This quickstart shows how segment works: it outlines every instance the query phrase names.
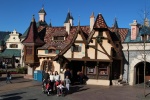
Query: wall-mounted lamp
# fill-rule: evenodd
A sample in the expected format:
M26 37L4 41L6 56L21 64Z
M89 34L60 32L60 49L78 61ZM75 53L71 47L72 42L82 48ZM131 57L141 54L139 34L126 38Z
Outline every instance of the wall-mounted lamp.
M104 39L108 39L108 38L98 35L96 38L96 39L98 43L102 43L103 38Z

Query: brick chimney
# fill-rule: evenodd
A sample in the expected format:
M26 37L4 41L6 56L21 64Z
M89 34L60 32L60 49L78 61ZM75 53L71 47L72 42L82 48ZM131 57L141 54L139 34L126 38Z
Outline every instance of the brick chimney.
M94 15L94 11L90 17L90 31L92 31L94 23L94 17L95 19Z
M70 31L71 25L70 23L65 23L66 29L66 30L68 33L69 35Z
M136 20L133 20L133 23L130 24L131 28L131 40L135 40L136 39L139 32L139 25Z

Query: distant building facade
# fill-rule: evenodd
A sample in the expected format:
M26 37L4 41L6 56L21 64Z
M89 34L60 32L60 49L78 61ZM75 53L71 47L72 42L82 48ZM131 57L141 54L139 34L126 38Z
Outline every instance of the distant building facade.
M23 65L22 48L23 46L20 39L21 34L16 32L16 30L12 31L14 32L10 32L6 35L6 33L4 34L7 36L2 37L5 39L1 40L1 51L0 55L1 61L3 64L7 64L7 67L15 68L20 67Z
M144 24L140 24L135 20L132 21L134 22L130 24L131 28L128 32L125 39L122 43L123 47L123 51L126 59L127 61L124 66L124 80L126 80L129 85L133 85L141 83L145 82L144 81L144 61L145 63L145 81L146 81L150 80L150 33L149 20L146 18L145 17Z

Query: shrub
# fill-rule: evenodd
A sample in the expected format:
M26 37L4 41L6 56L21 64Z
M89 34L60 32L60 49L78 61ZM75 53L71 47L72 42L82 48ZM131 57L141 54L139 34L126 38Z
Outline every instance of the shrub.
M27 68L25 67L21 67L16 69L17 73L22 74L27 74Z
M0 74L5 74L6 72L7 71L1 70L0 69Z

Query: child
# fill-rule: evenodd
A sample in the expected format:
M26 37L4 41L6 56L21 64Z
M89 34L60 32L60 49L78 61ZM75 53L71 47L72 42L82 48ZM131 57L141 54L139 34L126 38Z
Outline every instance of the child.
M51 81L49 81L46 86L47 94L48 95L52 94L52 92Z
M61 95L63 92L63 88L65 88L62 83L61 81L60 83L57 87L57 96Z
M71 81L70 80L68 76L66 76L65 81L66 87L69 93L69 89Z

